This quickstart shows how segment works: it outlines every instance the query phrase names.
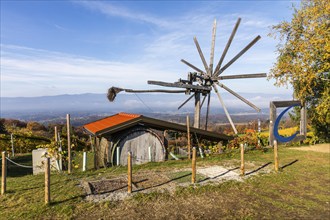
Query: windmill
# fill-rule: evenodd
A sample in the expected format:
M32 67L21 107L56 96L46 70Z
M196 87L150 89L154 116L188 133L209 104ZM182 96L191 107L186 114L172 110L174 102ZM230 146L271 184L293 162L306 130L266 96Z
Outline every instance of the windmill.
M207 102L206 119L205 130L207 128L210 106L211 91L214 90L222 106L230 124L235 134L237 134L237 131L231 117L219 92L218 88L222 88L236 97L260 113L260 109L252 103L226 86L221 82L224 80L236 79L257 78L266 77L266 73L245 74L221 76L222 73L246 52L261 38L259 35L256 37L225 65L222 65L225 57L229 49L241 21L241 18L238 18L218 63L214 69L214 53L216 33L216 20L214 20L212 32L210 59L209 65L206 61L198 41L196 37L194 37L194 42L202 62L204 66L204 70L201 69L183 59L180 61L182 62L194 70L196 72L189 72L186 80L180 79L174 83L158 81L153 81L149 80L148 84L168 87L181 88L181 90L163 90L159 89L151 90L138 90L126 89L115 87L111 87L108 91L108 96L109 101L113 101L117 94L121 91L132 93L156 92L177 93L184 93L191 96L181 104L177 109L181 108L194 97L195 101L194 124L195 129L200 127L200 111L207 97ZM201 96L203 96L203 100L201 102Z

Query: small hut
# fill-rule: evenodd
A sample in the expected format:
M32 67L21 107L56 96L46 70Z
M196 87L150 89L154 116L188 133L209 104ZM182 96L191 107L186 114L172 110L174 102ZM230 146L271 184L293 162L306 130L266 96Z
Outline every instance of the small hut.
M95 147L97 158L97 166L123 165L127 165L127 152L131 151L133 159L133 164L139 164L152 161L154 162L165 161L168 157L168 144L167 131L171 130L174 131L186 132L187 128L185 125L169 122L137 114L119 113L84 125L84 129L91 135L93 144ZM218 142L226 142L233 138L229 136L191 127L190 131L200 138Z

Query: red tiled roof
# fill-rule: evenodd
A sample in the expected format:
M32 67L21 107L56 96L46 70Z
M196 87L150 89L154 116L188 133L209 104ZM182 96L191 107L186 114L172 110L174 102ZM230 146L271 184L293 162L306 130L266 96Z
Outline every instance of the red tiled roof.
M135 114L131 114L122 112L115 115L107 117L91 123L84 125L85 128L94 134L107 128L108 128L124 123L137 118L141 117L141 115Z

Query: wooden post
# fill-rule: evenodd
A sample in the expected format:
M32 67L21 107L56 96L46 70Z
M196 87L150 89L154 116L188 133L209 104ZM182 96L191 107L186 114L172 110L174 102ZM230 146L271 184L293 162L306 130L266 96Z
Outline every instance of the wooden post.
M70 129L71 125L70 127L70 114L67 114L67 118L66 116L67 122L67 139L68 145L67 143L68 149L68 173L71 174L72 170L71 154L71 144Z
M191 159L191 149L190 134L190 125L189 116L188 114L186 118L187 128L187 136L188 152L188 159Z
M278 158L278 145L276 140L274 140L274 164L275 172L278 172L279 167Z
M132 193L132 161L131 152L128 152L128 159L127 163L128 167L128 193Z
M45 161L45 204L49 204L50 202L50 158L47 157Z
M83 154L83 164L82 171L86 171L87 169L87 152L84 151Z
M200 99L201 93L199 92L195 92L195 105L194 120L194 128L200 128L200 108L201 104Z
M58 141L58 135L57 126L55 126L54 129L54 135L55 143L59 142Z
M6 153L4 150L2 153L2 173L1 188L1 195L4 195L6 191L6 185L7 169L7 164Z
M15 155L14 144L13 134L11 132L11 143L12 153L12 157L16 156Z
M196 147L193 147L192 162L192 180L191 180L193 184L196 182Z
M241 154L241 166L240 171L241 169L241 175L244 176L245 174L244 159L244 145L242 144L240 144Z

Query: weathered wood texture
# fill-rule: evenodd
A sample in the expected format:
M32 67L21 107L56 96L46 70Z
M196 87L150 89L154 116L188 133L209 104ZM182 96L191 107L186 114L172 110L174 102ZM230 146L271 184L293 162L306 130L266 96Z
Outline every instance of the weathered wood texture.
M67 114L66 118L67 120L67 140L68 156L68 173L70 174L72 171L72 167L71 150L71 137L70 132L71 128L70 119L70 114Z
M195 106L194 121L194 128L200 128L200 109L201 103L200 99L201 93L197 92L195 92Z
M192 179L191 181L193 184L196 183L196 153L197 155L196 151L196 147L193 147L192 154Z
M151 80L147 81L148 83L149 84L162 86L171 87L183 88L194 89L198 90L211 91L211 88L205 86L201 86L189 84L177 83L173 83L158 81L149 81Z
M269 142L270 146L273 146L274 140L274 126L277 114L276 110L276 106L272 103L274 102L270 102L270 114L269 131Z
M47 157L45 160L45 204L49 204L50 202L50 158Z
M4 150L2 153L2 171L1 186L1 195L4 195L6 192L6 184L7 170L7 166L6 153Z
M190 133L190 119L188 114L186 118L187 130L187 146L188 144L187 148L188 146L187 152L188 150L188 159L191 159L191 144L190 140L191 142Z
M240 144L241 156L241 168L240 166L241 175L244 176L245 174L245 170L244 155L244 144Z
M132 193L132 157L131 152L128 152L127 155L127 159L128 175L127 177L128 181L128 193Z
M133 130L124 137L119 140L118 145L116 145L120 147L120 152L127 152L131 152L132 158L132 164L140 164L144 163L149 162L149 146L151 151L151 157L153 162L165 161L165 149L159 136L155 133L147 130L142 129ZM121 153L120 156L120 165L127 165L127 154ZM114 154L114 161L116 161L116 154Z

